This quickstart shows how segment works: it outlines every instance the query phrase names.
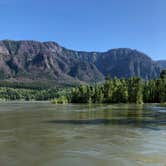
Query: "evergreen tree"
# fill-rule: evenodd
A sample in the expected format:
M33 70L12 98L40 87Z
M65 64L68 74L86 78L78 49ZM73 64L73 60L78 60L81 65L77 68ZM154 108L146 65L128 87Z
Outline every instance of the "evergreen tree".
M143 98L142 93L142 84L141 79L136 77L133 77L129 79L128 82L128 87L129 101L130 103L134 103L141 104L143 101L142 96Z

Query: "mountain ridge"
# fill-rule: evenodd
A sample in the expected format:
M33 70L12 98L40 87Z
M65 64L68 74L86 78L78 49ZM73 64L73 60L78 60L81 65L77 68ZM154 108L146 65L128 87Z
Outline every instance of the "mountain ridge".
M141 52L134 49L126 48L111 49L107 51L103 52L99 52L77 51L63 47L54 41L40 42L33 40L21 40L17 41L9 40L0 40L0 80L15 81L21 82L32 81L52 81L58 84L68 83L71 84L102 82L106 76L112 77L127 78L133 76L137 76L146 79L155 78L159 76L160 70L158 64L154 61L147 55Z
M164 69L166 69L166 60L160 60L156 61L159 66L160 66L161 70Z

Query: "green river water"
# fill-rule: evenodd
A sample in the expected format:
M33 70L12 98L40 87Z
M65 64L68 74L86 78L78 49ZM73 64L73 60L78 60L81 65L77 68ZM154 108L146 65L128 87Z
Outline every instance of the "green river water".
M70 104L66 105L54 105L48 102L0 102L0 166L166 166L166 109L155 104L135 105L120 104L110 105L74 105Z

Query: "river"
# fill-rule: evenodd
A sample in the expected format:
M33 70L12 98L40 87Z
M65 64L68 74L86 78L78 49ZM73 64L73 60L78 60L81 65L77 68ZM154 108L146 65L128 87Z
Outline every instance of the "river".
M166 108L153 104L136 105L132 104L94 105L74 105L70 104L66 105L54 105L48 102L0 102L0 166L166 166Z

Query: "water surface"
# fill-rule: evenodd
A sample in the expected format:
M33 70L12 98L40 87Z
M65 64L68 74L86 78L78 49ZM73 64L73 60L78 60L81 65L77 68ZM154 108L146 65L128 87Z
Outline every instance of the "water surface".
M153 104L146 104L142 106L136 105L125 105L123 104L107 105L53 105L48 102L4 102L0 104L0 166L82 166L162 166L166 166L166 108Z

